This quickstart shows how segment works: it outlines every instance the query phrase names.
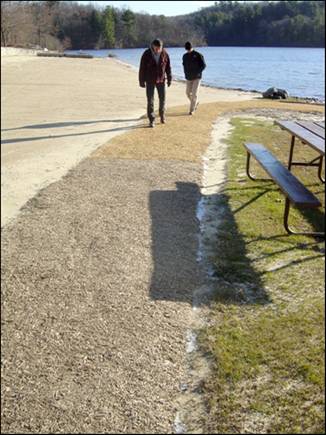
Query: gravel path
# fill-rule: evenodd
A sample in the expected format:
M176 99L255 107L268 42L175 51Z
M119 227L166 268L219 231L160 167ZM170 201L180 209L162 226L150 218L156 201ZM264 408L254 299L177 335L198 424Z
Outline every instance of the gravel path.
M2 247L3 272L3 383L2 430L6 433L170 433L176 413L176 400L186 376L185 336L191 322L191 306L193 290L200 284L196 261L197 239L197 224L195 213L199 194L198 186L201 176L201 164L173 161L99 160L86 159L61 180L48 187L27 203L17 220L4 231Z

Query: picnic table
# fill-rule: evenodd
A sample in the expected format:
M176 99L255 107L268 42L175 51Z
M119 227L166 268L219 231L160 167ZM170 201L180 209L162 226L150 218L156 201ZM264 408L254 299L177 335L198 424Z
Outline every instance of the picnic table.
M323 184L325 181L322 176L323 161L325 154L325 126L324 122L288 121L275 121L281 128L288 131L292 135L289 159L287 169L263 144L251 143L243 143L247 152L247 164L246 169L248 177L252 180L257 180L257 178L251 174L250 169L251 156L255 159L270 177L279 187L281 191L286 197L283 222L286 230L289 234L306 235L321 237L325 236L324 232L299 232L291 228L289 224L290 205L304 209L313 209L321 207L321 203L317 197L298 179L291 173L292 166L314 166L318 167L318 175ZM294 150L296 139L309 146L317 152L318 156L309 162L303 162L293 161ZM269 180L265 178L260 181L266 181Z
M288 169L291 170L292 166L313 166L318 167L318 178L325 184L325 180L322 176L323 163L325 155L325 122L296 121L275 121L275 124L288 131L292 137L288 165ZM303 162L293 161L294 150L297 138L303 143L306 144L316 151L319 154L316 158L309 162Z

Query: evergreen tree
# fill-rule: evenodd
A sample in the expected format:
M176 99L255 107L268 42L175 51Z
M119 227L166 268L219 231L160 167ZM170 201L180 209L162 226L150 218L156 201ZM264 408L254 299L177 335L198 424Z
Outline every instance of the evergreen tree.
M131 10L127 9L122 13L122 14L121 18L123 23L124 31L123 40L125 45L128 46L133 46L134 43L136 38L135 37L135 15Z
M105 10L103 14L103 30L105 43L106 47L111 48L115 46L116 39L115 32L115 26L116 16L115 11L113 7L108 6Z

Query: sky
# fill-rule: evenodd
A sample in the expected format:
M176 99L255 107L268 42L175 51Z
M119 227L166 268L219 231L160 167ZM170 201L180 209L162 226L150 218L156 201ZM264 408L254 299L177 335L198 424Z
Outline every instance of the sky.
M78 1L78 3L87 4L91 3L100 5L104 7L110 5L120 8L125 6L135 12L146 12L152 14L171 16L180 15L193 12L203 7L214 5L215 1L207 1L201 0L203 1Z

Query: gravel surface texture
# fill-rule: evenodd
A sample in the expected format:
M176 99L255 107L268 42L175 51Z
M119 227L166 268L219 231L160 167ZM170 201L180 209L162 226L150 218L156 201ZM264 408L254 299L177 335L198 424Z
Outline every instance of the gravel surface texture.
M197 241L197 222L195 212L199 195L198 185L202 170L199 164L174 161L97 160L86 159L61 180L48 187L27 203L15 223L6 229L2 242L3 276L3 383L2 430L6 433L170 433L175 415L175 400L185 379L185 335L191 321L192 295L200 280L196 259Z

